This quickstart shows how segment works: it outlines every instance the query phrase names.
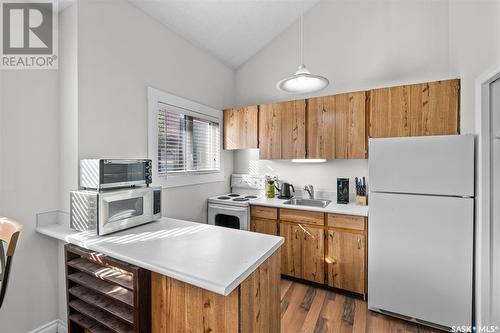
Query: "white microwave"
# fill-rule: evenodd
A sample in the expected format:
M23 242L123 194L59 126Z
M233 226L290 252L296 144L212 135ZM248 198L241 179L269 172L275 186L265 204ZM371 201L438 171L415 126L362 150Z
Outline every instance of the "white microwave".
M96 230L98 235L103 235L115 232L150 222L161 218L161 187L140 187L129 189L102 191L79 190L70 192L70 225L72 229L81 231Z

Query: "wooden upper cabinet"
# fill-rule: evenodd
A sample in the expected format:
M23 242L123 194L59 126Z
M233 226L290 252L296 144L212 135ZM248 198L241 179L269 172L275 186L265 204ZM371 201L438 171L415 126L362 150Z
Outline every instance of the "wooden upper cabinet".
M410 132L409 127L409 112L410 90L408 86L397 86L399 87L386 88L371 90L370 93L369 137L392 137L409 136Z
M305 158L305 100L298 100L285 102L267 104L259 106L259 139L260 159L284 159Z
M460 83L459 79L441 81L370 90L369 137L392 137L459 134L459 87Z
M278 103L270 103L272 104L260 105L259 108L259 155L260 159L281 159L281 117L282 115L281 108Z
M366 158L366 92L360 92L348 93L331 96L327 96L308 99L307 104L307 158L342 159L362 159Z
M366 124L366 92L360 92L348 93L340 94L335 96L335 159L365 159L367 155Z
M248 107L236 108L224 110L224 149L232 150L233 149L239 149L258 148L258 106L250 106Z
M322 158L330 160L335 158L336 145L335 138L336 138L335 131L335 121L336 117L335 112L335 96L326 96L322 97L312 98L307 100L307 158Z
M436 135L459 134L460 127L459 122L459 101L460 81L456 79L454 80L440 81L420 84L411 86L410 117L410 136Z

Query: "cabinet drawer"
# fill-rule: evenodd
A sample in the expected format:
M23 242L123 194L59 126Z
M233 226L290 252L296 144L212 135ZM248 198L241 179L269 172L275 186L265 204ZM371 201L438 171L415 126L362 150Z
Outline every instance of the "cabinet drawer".
M347 229L360 230L366 230L365 217L361 216L356 216L336 214L328 214L327 219L327 225L331 227L343 228Z
M324 225L324 213L318 212L305 211L290 209L280 209L280 220L283 221L312 224L319 225Z
M258 206L251 206L251 216L261 218L272 219L276 220L278 215L278 210L277 208Z

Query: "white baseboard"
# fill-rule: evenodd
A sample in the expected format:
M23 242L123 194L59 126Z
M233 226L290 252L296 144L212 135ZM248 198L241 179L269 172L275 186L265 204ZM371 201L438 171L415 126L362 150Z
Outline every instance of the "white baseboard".
M61 320L57 319L55 320L50 322L44 325L29 332L30 333L67 333L67 328L66 323Z

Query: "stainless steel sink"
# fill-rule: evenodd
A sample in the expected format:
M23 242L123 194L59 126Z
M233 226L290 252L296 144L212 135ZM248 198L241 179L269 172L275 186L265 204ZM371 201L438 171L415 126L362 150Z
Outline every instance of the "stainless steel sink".
M308 199L298 198L294 198L283 202L283 204L299 206L306 206L319 207L323 208L327 206L327 205L331 203L331 200L317 199Z

